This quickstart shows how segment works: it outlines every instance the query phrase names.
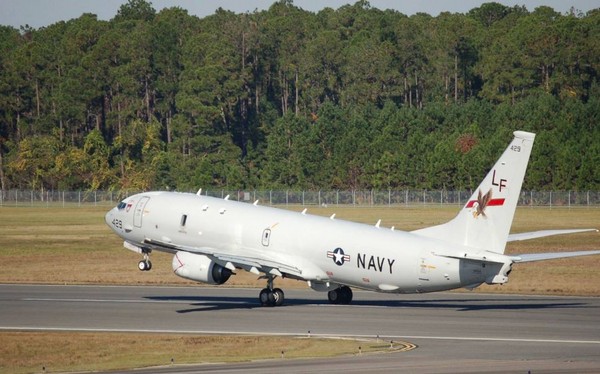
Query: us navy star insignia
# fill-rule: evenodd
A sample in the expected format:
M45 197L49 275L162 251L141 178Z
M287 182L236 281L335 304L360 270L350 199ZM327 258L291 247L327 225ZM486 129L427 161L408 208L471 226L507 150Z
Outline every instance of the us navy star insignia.
M341 266L346 262L350 261L350 256L345 254L342 248L336 248L335 250L327 252L327 256L328 258L332 258L335 264L339 266Z

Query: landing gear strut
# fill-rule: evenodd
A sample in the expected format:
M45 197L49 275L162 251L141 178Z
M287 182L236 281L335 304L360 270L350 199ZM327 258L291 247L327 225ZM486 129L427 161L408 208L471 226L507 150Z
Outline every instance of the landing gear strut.
M273 284L274 276L269 275L267 279L267 287L261 290L259 296L259 300L262 306L281 306L284 301L284 292L279 288L273 288Z
M140 271L147 271L151 270L152 266L152 264L149 258L149 252L147 251L143 251L144 259L138 263L138 267Z
M353 294L351 289L347 286L342 286L338 288L328 292L328 297L329 301L333 304L349 304L352 300Z

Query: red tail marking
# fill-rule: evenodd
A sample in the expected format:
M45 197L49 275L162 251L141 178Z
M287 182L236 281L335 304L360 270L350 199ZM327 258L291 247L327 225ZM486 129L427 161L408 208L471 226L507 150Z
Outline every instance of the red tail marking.
M495 199L491 199L488 203L487 206L501 206L504 204L505 200L504 198L499 198ZM472 208L473 206L477 201L478 200L470 200L466 205L465 207L468 208Z

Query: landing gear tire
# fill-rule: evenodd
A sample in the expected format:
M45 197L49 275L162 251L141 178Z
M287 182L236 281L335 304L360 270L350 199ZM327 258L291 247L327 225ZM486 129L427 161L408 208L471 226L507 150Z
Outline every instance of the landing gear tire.
M259 299L262 306L268 306L270 301L270 297L269 296L270 292L271 291L266 288L262 289L259 295Z
M261 290L259 296L259 300L262 306L267 306L271 307L276 306L281 306L284 301L284 293L281 289L277 288L272 290L265 288Z
M335 289L337 290L332 290L328 292L328 299L331 304L339 304L340 302L340 295L338 291L340 289Z
M284 300L284 294L283 290L279 289L280 288L276 288L272 291L274 296L275 302L275 306L280 306L283 304Z
M143 260L138 263L138 267L140 271L147 271L151 270L152 266L152 264L150 260Z
M328 298L331 304L350 304L352 300L353 294L351 289L347 286L342 286L334 290L328 291Z

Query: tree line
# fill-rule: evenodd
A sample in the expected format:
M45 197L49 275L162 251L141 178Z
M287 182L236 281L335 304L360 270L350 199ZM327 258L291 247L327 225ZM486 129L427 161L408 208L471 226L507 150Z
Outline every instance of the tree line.
M295 6L291 0L276 1L268 10L239 14L221 9L201 19L176 6L157 11L146 0L129 0L110 21L98 20L93 13L38 29L0 26L0 189L166 189L193 190L199 187L331 189L474 189L517 129L538 133L524 188L531 189L600 190L600 10L561 14L546 6L530 11L524 7L487 3L464 14L443 13L435 17L421 13L409 17L397 11L375 9L366 1L313 13Z

